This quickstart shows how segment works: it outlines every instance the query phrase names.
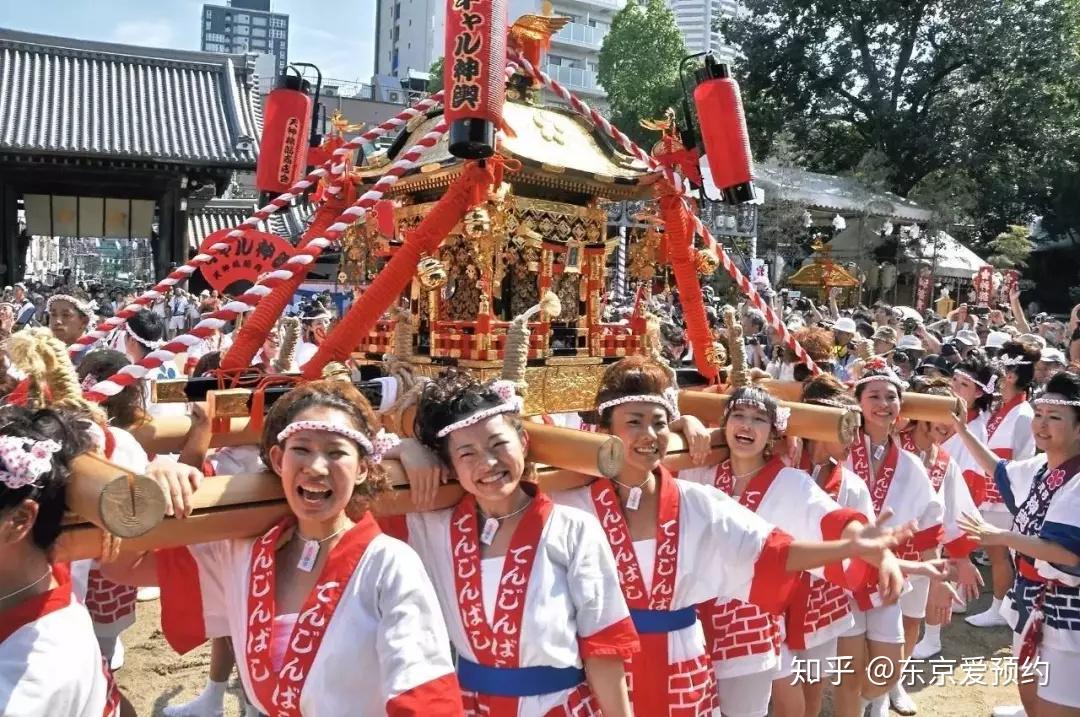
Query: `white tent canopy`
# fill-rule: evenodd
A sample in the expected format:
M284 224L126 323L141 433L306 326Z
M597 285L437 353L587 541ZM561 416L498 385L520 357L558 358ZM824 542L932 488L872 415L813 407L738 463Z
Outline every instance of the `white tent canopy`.
M911 267L915 264L922 263L933 265L937 276L949 277L970 280L986 262L946 232L938 231L934 241L928 236L920 236L918 247L905 249L901 255L901 265ZM871 252L885 242L877 230L881 222L864 222L852 221L845 230L838 233L829 244L833 258L839 261L855 261L863 266L874 263Z

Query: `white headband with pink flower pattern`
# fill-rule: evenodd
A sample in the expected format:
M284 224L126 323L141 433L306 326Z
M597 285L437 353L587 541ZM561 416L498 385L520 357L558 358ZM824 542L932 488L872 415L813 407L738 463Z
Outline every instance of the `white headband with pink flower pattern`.
M611 399L600 403L595 410L599 414L610 408L628 403L638 402L651 403L665 408L671 420L676 420L681 416L678 407L678 390L670 386L660 394L647 394L629 395Z
M0 482L12 489L18 489L34 483L37 479L52 471L52 455L60 451L62 445L50 439L41 441L17 436L0 436L0 478Z
M355 442L374 463L379 463L386 452L400 444L398 435L380 430L373 441L360 431L341 425L324 421L313 421L298 421L290 424L280 432L277 437L279 443L283 443L290 437L299 432L306 431L322 431L336 434Z
M504 414L520 414L524 405L522 398L516 394L515 384L511 381L501 379L492 382L489 387L502 399L503 403L475 412L467 417L443 427L436 434L436 438L440 439L445 437L454 431L473 425L493 416Z

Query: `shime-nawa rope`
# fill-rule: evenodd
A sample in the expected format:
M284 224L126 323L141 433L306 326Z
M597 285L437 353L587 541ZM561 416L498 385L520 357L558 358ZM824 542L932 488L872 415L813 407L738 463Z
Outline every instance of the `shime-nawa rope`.
M222 242L217 242L172 271L163 279L113 316L104 320L68 347L70 355L77 355L122 325L135 313L150 305L172 287L185 281L200 267L228 248L231 242L239 238L273 214L290 205L291 201L322 179L330 175L332 182L326 191L332 195L340 194L345 165L344 158L362 145L403 127L415 118L423 115L441 103L444 91L440 91L419 101L386 121L351 139L333 152L331 158L299 180L286 193L279 195L231 230Z
M513 51L509 53L510 60L519 65L524 71L568 103L574 110L588 119L595 126L613 139L620 147L655 171L661 172L667 181L681 192L696 233L702 237L707 249L715 252L724 268L757 309L761 310L769 324L780 336L784 342L815 375L822 372L809 354L793 336L769 303L764 299L692 209L688 202L691 190L686 182L670 168L662 165L613 125L602 115L579 98L567 88L533 65L519 53Z
M126 366L114 375L94 385L85 395L88 400L98 402L118 393L125 387L142 378L151 370L175 359L176 354L186 350L218 330L228 321L250 310L277 285L293 277L293 268L314 262L326 248L332 245L350 225L366 213L398 179L416 166L420 158L437 143L447 130L448 125L443 119L391 165L383 176L351 206L344 211L326 231L324 236L314 238L299 252L290 258L277 270L270 272L243 294L229 302L225 306L205 317L187 334L179 335L135 364Z

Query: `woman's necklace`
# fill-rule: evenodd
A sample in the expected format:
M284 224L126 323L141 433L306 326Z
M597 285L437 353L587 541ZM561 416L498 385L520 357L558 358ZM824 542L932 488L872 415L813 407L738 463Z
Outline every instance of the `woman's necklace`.
M499 517L485 515L478 507L478 512L484 521L480 539L484 545L489 546L493 543L495 537L503 521L507 520L523 513L532 504L532 497L530 496L526 503L516 510L506 515Z
M641 483L636 486L632 486L621 482L615 479L610 479L616 484L625 488L630 489L625 508L636 511L639 508L641 499L643 493L642 489L652 477L651 472Z
M0 597L0 603L10 598L23 593L35 587L47 578L52 575L52 570L50 566L41 577L29 584L19 589Z
M351 526L346 525L325 538L319 540L306 538L297 531L296 535L303 542L303 546L300 559L297 564L298 569L305 572L311 572L317 562L321 549L322 544L341 534Z

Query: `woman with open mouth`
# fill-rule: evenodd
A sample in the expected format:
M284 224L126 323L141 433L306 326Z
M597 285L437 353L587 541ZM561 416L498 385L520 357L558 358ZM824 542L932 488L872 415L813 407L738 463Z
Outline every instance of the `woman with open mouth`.
M874 358L867 362L863 375L855 384L854 394L863 416L863 426L852 446L844 466L863 479L870 490L874 521L883 525L914 524L916 533L896 550L897 558L914 561L934 559L940 542L944 509L941 497L934 489L920 458L900 446L895 430L900 411L902 393L906 385L881 358ZM863 674L867 666L888 664L893 667L883 675L867 676L858 687L862 699L872 703L871 717L884 717L888 712L890 698L906 712L910 712L910 699L899 683L905 640L903 617L922 620L930 582L925 576L917 575L910 579L910 588L892 605L875 589L856 592L864 610L856 613L856 626L845 637L865 636L861 650L849 643L856 674ZM852 683L846 687L852 690L858 686Z
M666 368L650 358L634 355L607 368L595 401L599 430L620 438L627 453L618 479L600 479L583 489L553 495L554 499L597 514L615 555L621 585L643 648L630 662L634 714L655 717L682 715L710 717L716 713L717 698L711 660L694 607L719 597L750 602L774 614L782 613L800 572L855 557L878 563L905 532L876 536L852 536L830 541L797 541L710 486L676 480L662 465L672 430L692 421L679 415L676 390Z
M467 714L497 717L536 717L601 713L606 717L630 717L631 711L623 663L638 650L638 639L620 588L614 558L599 524L589 515L554 502L536 486L533 466L526 459L528 440L520 417L521 403L510 380L481 384L466 373L453 370L425 385L417 407L416 436L447 463L466 494L455 506L441 510L409 513L405 518L408 542L417 550L434 583L458 659L457 670Z
M855 508L841 506L817 486L807 472L787 466L777 446L785 433L789 409L780 407L774 398L758 387L740 387L731 393L722 427L730 457L716 466L679 472L680 478L715 487L769 523L781 526L796 539L810 541L875 540L880 534L876 527L866 527L867 517ZM781 660L782 618L746 601L721 598L699 606L717 682L721 714L733 717L762 717L767 714L774 685L780 685L772 706L779 717L802 717L806 712L796 688L789 692L792 681L792 659ZM843 588L852 588L865 582L869 570L858 560L853 564L837 563L824 570L823 578ZM904 582L896 558L890 552L874 562L878 562L877 581L886 597L897 598ZM826 662L836 643L827 638L810 651L810 658ZM835 632L855 624L847 610ZM801 606L793 599L790 607L797 612Z
M1025 460L1002 460L964 424L957 426L961 438L984 471L993 475L998 491L1015 518L1010 529L1004 530L972 514L961 519L962 527L980 544L1010 549L1015 556L1016 577L1001 609L1014 634L1012 646L1024 678L1017 681L1023 709L1011 707L995 708L994 715L1080 716L1080 689L1076 677L1080 672L1080 632L1077 628L1077 607L1080 601L1080 382L1077 374L1062 372L1049 379L1044 394L1035 399L1031 429L1039 454Z
M246 697L264 715L417 716L461 717L463 709L435 591L416 552L382 532L365 504L389 486L380 462L383 457L400 458L407 468L427 461L427 451L414 442L404 443L379 431L377 418L364 396L351 384L335 381L316 381L299 386L274 403L266 419L261 445L264 463L280 478L291 514L258 538L225 540L141 554L104 566L111 579L135 585L161 585L162 626L169 643L181 654L203 643L208 635L228 633L237 649L237 665ZM168 483L176 516L189 515L192 495L203 475L195 469L178 467Z

